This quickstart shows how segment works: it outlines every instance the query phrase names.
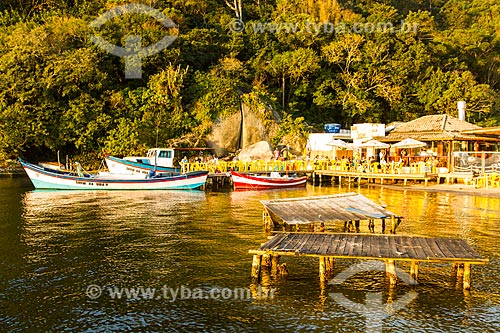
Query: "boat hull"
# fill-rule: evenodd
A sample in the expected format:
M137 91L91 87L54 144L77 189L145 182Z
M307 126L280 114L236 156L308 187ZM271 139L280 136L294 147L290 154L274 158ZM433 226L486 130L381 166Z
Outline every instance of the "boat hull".
M287 188L305 186L307 180L307 176L299 177L292 177L274 178L263 176L252 176L231 171L231 175L234 189L236 190L243 189L262 190L266 189L270 189Z
M131 161L110 156L106 156L105 161L109 171L115 174L142 174L147 175L151 171L155 169L155 166L149 164ZM156 171L159 173L178 173L182 170L179 168L156 166Z
M27 175L36 189L84 190L188 190L200 188L206 183L208 172L196 172L185 174L181 174L170 177L147 178L141 179L134 177L125 178L125 176L119 177L115 175L112 177L88 177L90 176L82 177L61 173L52 172L41 167L21 161L21 163Z

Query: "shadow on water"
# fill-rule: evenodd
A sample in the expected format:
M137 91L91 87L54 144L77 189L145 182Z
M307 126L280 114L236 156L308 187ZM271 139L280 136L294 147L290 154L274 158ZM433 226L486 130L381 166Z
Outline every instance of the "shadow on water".
M421 284L412 289L419 295L411 303L383 321L385 331L439 332L460 331L477 332L500 331L499 261L500 245L497 240L500 235L500 200L452 194L403 191L379 187L343 188L322 186L282 191L210 192L190 191L33 191L23 180L1 180L0 217L0 324L10 331L198 331L324 331L351 332L364 331L367 317L334 302L329 293L340 293L352 301L363 304L370 293L381 293L383 303L400 299L413 288L402 284L391 294L383 274L376 272L355 275L339 286L321 285L317 276L318 262L311 258L283 258L290 270L288 277L270 281L270 286L275 289L273 298L173 299L160 294L151 299L136 297L113 299L108 292L114 288L166 288L204 291L250 287L251 256L247 253L268 239L262 228L262 200L310 195L322 195L354 191L362 194L404 218L399 232L426 236L463 237L482 255L491 258L489 265L473 267L472 292L466 296L451 275L449 266L434 264L420 266ZM338 260L335 273L339 273L358 261ZM87 294L90 285L101 287L102 295L94 299ZM402 264L404 272L410 269Z

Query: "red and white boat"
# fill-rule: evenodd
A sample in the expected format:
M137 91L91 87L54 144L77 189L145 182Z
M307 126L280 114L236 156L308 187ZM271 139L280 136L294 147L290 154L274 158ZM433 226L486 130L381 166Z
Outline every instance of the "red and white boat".
M252 189L256 190L265 189L272 189L293 187L304 186L307 181L307 176L295 177L286 175L282 176L277 172L273 172L269 175L252 175L239 173L231 170L231 174L232 178L233 186L235 190L242 189Z

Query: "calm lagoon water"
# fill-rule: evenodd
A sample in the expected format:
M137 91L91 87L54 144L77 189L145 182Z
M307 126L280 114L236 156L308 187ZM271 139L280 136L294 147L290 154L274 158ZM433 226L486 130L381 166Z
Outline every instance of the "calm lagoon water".
M34 191L26 177L16 178L0 178L0 331L19 332L29 331L108 332L114 331L151 332L365 332L367 316L336 303L329 293L340 293L353 302L364 304L368 294L381 293L383 303L400 299L412 289L417 297L405 307L382 320L381 332L500 332L500 199L473 196L397 190L374 186L357 188L313 187L298 190L251 192L218 192L118 191L114 192L68 191ZM350 191L358 192L405 218L398 232L416 235L465 238L481 255L490 258L490 264L473 267L471 292L466 294L457 286L449 265L421 264L419 277L421 283L413 289L403 283L391 294L382 274L374 272L354 276L340 286L320 285L316 260L309 258L283 258L290 271L288 278L272 282L273 297L248 297L236 294L235 290L248 290L251 286L250 272L252 259L247 250L258 248L267 238L262 227L262 199L331 194ZM123 288L156 288L153 298L143 294L118 299L113 292ZM338 260L335 272L342 272L357 261ZM170 289L179 293L174 302ZM342 231L339 224L333 231Z

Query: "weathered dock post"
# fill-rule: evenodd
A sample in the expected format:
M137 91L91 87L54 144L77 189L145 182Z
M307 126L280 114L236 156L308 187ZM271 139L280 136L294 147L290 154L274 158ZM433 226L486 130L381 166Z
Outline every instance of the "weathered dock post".
M417 261L412 260L411 262L410 275L415 281L416 282L418 278L419 262Z
M335 257L326 257L326 270L328 275L331 275L333 273L335 266Z
M319 271L320 281L324 282L325 281L327 280L327 270L326 257L324 256L319 256Z
M395 260L391 259L387 259L389 260L386 260L386 274L389 278L390 287L391 286L395 286L397 283L397 278L396 271Z
M261 265L262 255L254 255L253 258L251 275L252 279L259 280L261 269Z
M464 264L463 277L463 289L466 290L470 290L471 279L470 277L471 271L471 267L470 263L466 263Z
M355 232L358 233L360 232L360 220L355 220L354 225L355 223Z
M397 221L394 215L392 216L391 217L391 234L396 234L397 222Z
M275 277L278 275L279 267L278 269L280 256L278 255L273 255L271 261L271 275Z
M457 271L457 280L461 280L463 278L464 272L464 264L462 263L457 263L456 267Z
M376 232L375 231L375 224L373 219L370 219L368 225L369 231L372 233Z
M273 222L271 217L269 213L265 208L263 211L263 217L264 229L266 233L269 233L271 230L274 223Z
M263 254L265 255L262 255L261 263L261 267L270 268L272 267L272 255L268 254Z

